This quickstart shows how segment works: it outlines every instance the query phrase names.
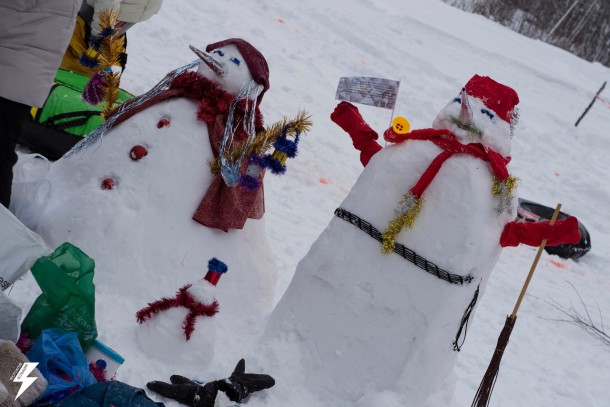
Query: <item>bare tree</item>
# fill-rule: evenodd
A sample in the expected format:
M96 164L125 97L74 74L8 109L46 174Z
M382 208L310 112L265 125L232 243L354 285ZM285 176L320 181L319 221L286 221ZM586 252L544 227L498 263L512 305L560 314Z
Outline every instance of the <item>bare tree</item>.
M555 301L547 301L548 304L552 306L566 316L569 319L555 319L555 320L574 324L584 329L584 330L595 338L601 341L605 346L610 346L610 336L605 331L603 317L598 305L599 321L597 325L592 318L587 307L579 293L573 285L568 282L577 295L584 310L584 315L575 309L572 304L567 310L563 308Z

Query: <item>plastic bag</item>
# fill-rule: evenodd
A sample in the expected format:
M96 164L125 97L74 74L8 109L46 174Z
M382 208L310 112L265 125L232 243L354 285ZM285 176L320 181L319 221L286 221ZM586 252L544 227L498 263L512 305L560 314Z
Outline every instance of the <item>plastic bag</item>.
M64 243L55 250L51 255L40 258L34 265L31 270L42 291L41 295L35 301L22 324L22 332L27 332L31 339L36 339L45 328L59 328L69 332L76 331L82 347L85 351L93 342L97 336L97 330L95 320L95 287L93 283L94 269L94 260L90 258L78 248L69 243Z
M11 213L4 206L0 205L0 290L4 291L22 275L29 270L33 263L40 257L49 253L49 250L40 236L30 230Z
M30 361L40 363L37 367L48 382L48 386L46 390L37 401L37 403L48 401L57 402L76 391L90 386L97 383L89 368L88 363L75 332L66 332L60 329L45 329L34 344L32 348L26 355Z
M48 160L40 154L20 154L17 162L13 169L13 178L10 208L11 212L22 222L32 230L36 230L41 216L47 205L51 190L51 182L48 176L50 169L50 165Z
M20 332L20 323L22 315L21 308L14 303L0 291L0 340L8 340L13 342L17 342ZM0 401L0 407L2 404Z

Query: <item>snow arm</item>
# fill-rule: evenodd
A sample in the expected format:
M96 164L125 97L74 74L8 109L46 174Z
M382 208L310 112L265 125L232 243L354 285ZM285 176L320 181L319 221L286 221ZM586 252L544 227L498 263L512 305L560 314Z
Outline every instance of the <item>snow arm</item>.
M562 244L574 244L579 242L581 238L580 232L578 230L578 219L572 216L570 216L565 219L556 221L553 226L549 226L549 221L541 222L520 222L512 221L505 225L500 241L501 247L513 246L517 246L522 243L531 246L539 246L543 239L547 239L546 246L554 246Z
M355 106L349 102L342 101L336 107L330 117L332 121L336 123L340 127L349 134L353 142L354 147L361 152L360 157L363 166L367 165L372 156L383 148L374 140L378 139L378 135L364 120Z

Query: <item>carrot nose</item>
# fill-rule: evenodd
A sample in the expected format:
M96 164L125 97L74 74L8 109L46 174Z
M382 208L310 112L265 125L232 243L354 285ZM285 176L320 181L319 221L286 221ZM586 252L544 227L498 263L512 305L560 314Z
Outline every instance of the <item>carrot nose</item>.
M473 125L473 118L471 109L469 105L467 91L463 88L460 95L461 99L461 105L459 119L462 124L467 125Z
M221 63L214 58L213 56L206 52L202 51L195 47L189 44L189 48L209 67L215 74L219 76L224 76L225 72Z

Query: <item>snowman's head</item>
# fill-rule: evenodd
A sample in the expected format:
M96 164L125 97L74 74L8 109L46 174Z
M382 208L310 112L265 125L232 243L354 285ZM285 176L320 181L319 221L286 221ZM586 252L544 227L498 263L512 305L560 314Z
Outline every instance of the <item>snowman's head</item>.
M463 143L472 143L479 142L493 149L504 156L510 156L512 132L517 120L516 106L519 102L518 94L511 88L499 83L488 77L483 77L475 75L455 98L451 100L447 106L441 110L433 122L433 127L437 129L447 129L454 133L459 141Z
M263 87L256 100L260 103L264 92L269 88L269 70L266 60L260 52L245 40L237 38L233 38L208 45L205 52L191 46L191 48L202 61L197 71L207 78L219 84L222 89L232 94L236 95L252 80Z

